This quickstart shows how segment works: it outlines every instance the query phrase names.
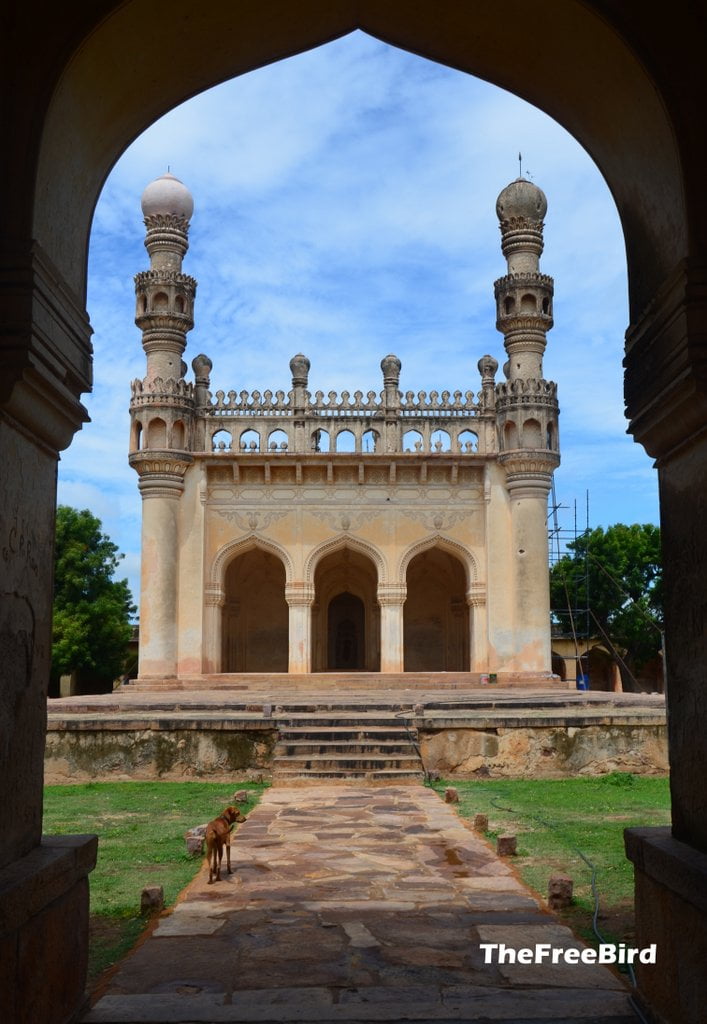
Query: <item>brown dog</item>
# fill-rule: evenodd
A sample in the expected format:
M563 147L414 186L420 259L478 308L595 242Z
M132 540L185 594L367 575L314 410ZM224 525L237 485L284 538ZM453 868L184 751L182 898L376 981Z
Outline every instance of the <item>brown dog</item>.
M227 872L231 874L230 853L230 834L233 824L237 822L244 822L246 819L239 809L233 806L228 806L219 816L208 824L205 833L207 855L209 866L209 879L208 884L220 880L220 870L223 854L223 850L225 845L227 857Z

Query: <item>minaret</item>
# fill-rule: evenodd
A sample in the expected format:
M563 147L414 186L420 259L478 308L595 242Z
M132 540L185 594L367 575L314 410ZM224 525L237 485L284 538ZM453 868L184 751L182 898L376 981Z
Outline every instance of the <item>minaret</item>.
M503 189L498 198L496 208L502 235L502 251L507 260L508 274L495 282L498 330L503 333L508 360L504 368L507 381L496 386L496 409L500 462L505 469L512 519L512 553L515 570L515 616L514 629L518 666L530 671L551 672L547 519L547 498L554 470L559 462L557 385L543 379L542 361L546 345L546 333L552 326L553 279L539 271L539 259L543 249L543 221L548 206L544 193L530 181L520 178Z
M146 230L145 246L150 257L150 269L136 275L136 325L142 330L146 364L146 376L132 383L130 465L137 471L142 499L142 546L140 614L140 676L174 676L177 672L177 591L179 548L178 513L186 469L193 459L189 453L194 427L194 387L183 379L187 368L182 359L187 333L192 327L196 280L182 273L182 260L188 248L187 235L194 202L187 188L169 172L147 186L141 200Z

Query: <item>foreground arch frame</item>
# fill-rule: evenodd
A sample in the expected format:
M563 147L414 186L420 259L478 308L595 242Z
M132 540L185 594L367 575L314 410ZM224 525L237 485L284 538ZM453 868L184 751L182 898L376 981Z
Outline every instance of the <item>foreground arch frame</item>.
M397 46L493 81L538 105L572 132L599 165L614 195L626 238L631 324L627 332L625 393L631 432L658 464L664 549L673 832L631 835L628 850L636 865L638 939L654 935L661 951L660 970L639 969L639 985L646 1001L667 1020L697 1021L707 1000L701 969L707 950L707 790L693 782L707 769L706 622L707 537L703 528L707 485L707 202L703 174L707 153L703 108L707 77L703 59L704 9L688 0L676 0L668 9L634 0L538 0L531 10L519 0L499 5L466 5L453 0L327 0L272 0L244 7L221 0L197 9L190 0L98 0L94 3L46 10L38 23L33 6L14 3L4 26L8 54L0 69L10 101L4 105L3 137L12 141L12 152L2 165L4 216L0 270L3 309L0 385L0 464L3 468L0 544L2 563L0 730L0 871L13 882L12 913L4 917L0 953L7 976L15 980L8 1018L67 1019L81 1000L85 963L86 878L96 847L76 838L40 846L43 737L50 637L51 565L56 458L86 418L79 396L90 387L90 326L85 309L86 251L92 212L102 183L119 154L154 118L205 87L359 29ZM176 490L181 481L164 476L163 487ZM47 947L57 933L66 940Z

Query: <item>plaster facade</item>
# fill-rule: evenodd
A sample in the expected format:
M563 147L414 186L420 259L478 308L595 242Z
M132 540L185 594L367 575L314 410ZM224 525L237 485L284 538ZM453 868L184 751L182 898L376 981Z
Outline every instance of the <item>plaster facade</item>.
M193 322L196 282L182 271L193 201L186 187L169 173L148 185L142 197L150 269L136 275L136 324L142 329L147 375L132 383L130 462L137 472L143 501L140 678L233 672L492 672L535 679L551 675L547 540L547 496L559 458L557 386L542 377L542 359L552 318L553 279L539 271L547 199L538 187L521 177L503 190L496 203L508 273L496 282L497 325L508 353L502 382L496 382L497 362L490 354L479 359L476 389L424 393L400 390L401 362L394 354L381 360L382 390L339 394L308 391L310 362L302 353L290 360L291 386L287 391L211 391L212 359L201 353L192 360L193 381L182 358Z

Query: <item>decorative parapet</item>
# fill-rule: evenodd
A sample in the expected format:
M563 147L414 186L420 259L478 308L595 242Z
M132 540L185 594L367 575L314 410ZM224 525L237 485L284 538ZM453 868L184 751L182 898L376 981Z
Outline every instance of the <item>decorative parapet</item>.
M496 385L496 403L497 409L502 410L504 406L533 405L557 405L557 386L555 382L534 378L526 379L519 379L503 382Z
M194 385L182 379L170 378L163 380L160 376L151 381L136 379L131 382L131 408L150 406L190 406L194 404Z
M436 453L485 454L496 449L492 432L484 428L493 421L493 377L487 371L498 364L491 360L482 381L485 390L477 395L473 390L401 392L398 388L401 360L390 354L381 361L384 391L327 392L306 390L310 361L300 353L290 362L293 386L290 391L217 391L214 396L207 388L209 377L194 364L198 387L197 416L204 425L202 443L207 451L226 452L310 453L333 452L385 454L400 453ZM476 421L483 417L484 431Z

